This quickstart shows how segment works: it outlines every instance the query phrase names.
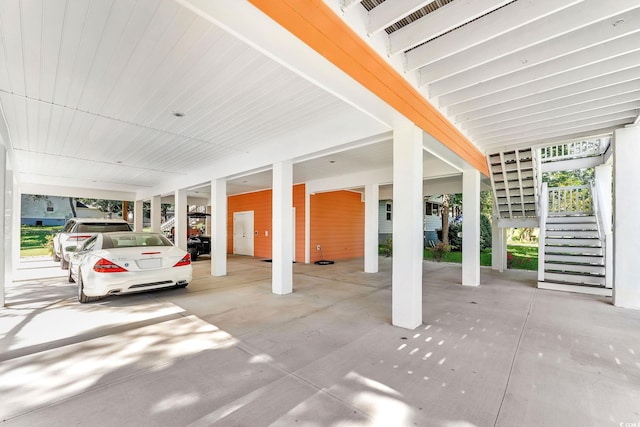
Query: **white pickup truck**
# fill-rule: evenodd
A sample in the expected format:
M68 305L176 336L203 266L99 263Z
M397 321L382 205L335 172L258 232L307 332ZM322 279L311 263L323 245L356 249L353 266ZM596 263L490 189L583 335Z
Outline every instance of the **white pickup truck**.
M71 218L66 223L62 231L55 234L53 241L53 260L60 263L61 268L64 270L68 269L70 255L69 253L74 251L81 246L84 241L97 233L116 231L132 231L130 224L121 219Z

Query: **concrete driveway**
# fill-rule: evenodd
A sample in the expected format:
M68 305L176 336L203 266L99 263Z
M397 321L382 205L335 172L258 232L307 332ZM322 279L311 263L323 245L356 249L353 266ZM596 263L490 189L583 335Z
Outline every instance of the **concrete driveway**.
M338 262L331 266L295 264L294 294L279 296L270 293L271 264L252 258L230 257L227 277L210 278L207 258L194 263L194 279L188 288L108 298L97 303L81 305L76 301L76 288L63 277L17 281L8 287L8 307L0 311L0 417L6 426L188 426L505 426L617 426L640 421L640 312L613 307L608 298L538 290L535 286L536 273L511 271L501 274L483 268L480 288L462 288L460 266L424 262L424 324L412 332L391 326L390 258L380 258L380 274L363 274L362 259Z

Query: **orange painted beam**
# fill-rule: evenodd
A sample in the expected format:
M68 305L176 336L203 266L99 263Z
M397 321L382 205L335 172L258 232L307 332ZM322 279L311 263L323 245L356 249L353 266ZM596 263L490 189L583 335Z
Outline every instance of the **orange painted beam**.
M248 0L253 5L380 98L423 130L431 135L482 173L488 177L488 168L485 156L450 122L390 65L369 46L321 0Z

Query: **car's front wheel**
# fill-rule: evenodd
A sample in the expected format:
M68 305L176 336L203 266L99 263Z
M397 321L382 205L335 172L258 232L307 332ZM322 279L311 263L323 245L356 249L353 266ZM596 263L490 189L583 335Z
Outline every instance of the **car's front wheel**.
M80 303L86 303L96 301L100 299L100 297L96 297L86 296L84 293L84 283L82 277L81 271L79 269L78 271L77 279L78 291L78 299Z

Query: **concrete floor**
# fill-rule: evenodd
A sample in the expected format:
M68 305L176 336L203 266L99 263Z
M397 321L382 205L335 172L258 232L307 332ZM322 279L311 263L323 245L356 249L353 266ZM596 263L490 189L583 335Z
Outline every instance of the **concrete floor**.
M424 262L424 324L412 331L391 326L390 258L380 258L380 274L362 274L362 260L342 261L330 266L295 264L294 294L279 297L270 292L270 264L252 258L230 257L227 277L210 278L207 258L194 264L194 281L185 289L107 298L97 303L82 305L76 302L76 288L63 277L38 279L22 270L19 280L8 287L8 307L0 311L0 418L6 426L342 426L428 426L455 427L486 426L640 426L640 312L613 307L609 298L535 289L536 273L511 271L500 274L483 268L480 288L462 288L460 266ZM30 271L43 275L61 272L43 265Z

